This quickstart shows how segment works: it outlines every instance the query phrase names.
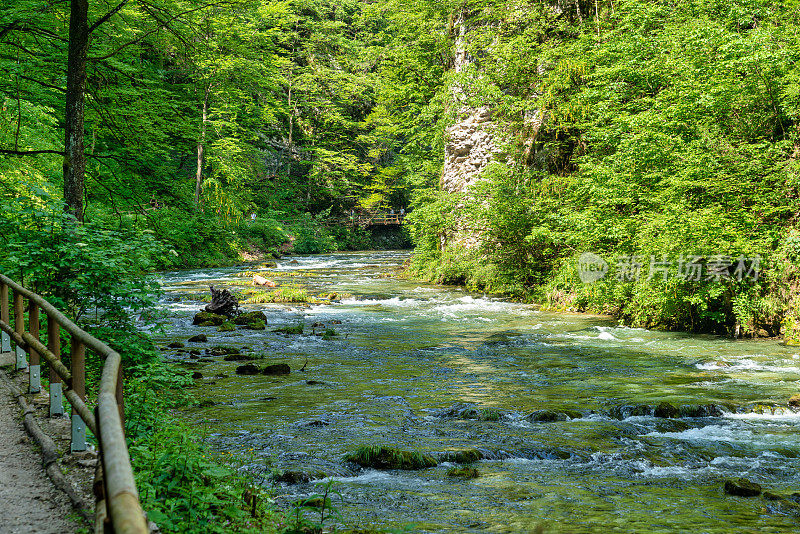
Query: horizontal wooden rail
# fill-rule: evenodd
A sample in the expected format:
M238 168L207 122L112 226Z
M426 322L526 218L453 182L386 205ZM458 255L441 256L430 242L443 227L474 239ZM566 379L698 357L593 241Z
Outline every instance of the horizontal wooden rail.
M10 350L10 341L15 345L17 369L29 368L30 392L37 392L39 387L39 363L41 358L48 363L50 370L50 415L63 413L61 398L62 390L73 409L71 451L85 450L85 432L87 427L98 438L100 461L96 472L95 489L96 502L95 533L111 532L119 534L148 534L148 528L137 492L124 433L124 411L121 355L83 330L43 298L19 285L5 275L0 275L0 327L3 351ZM87 348L104 360L94 413L86 406L84 353ZM61 361L60 336L63 328L70 336L70 370ZM48 344L43 344L39 338L39 311L46 313ZM24 299L27 299L29 323L27 331L24 322ZM10 322L9 296L13 296L14 325ZM30 356L30 365L25 359L25 354Z

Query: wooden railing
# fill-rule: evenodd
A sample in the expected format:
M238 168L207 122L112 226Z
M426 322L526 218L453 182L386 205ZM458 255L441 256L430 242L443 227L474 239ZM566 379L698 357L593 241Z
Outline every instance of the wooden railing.
M121 534L148 534L148 528L137 492L124 433L124 412L121 355L80 328L40 296L17 284L5 276L0 275L0 324L3 352L10 352L13 341L16 357L16 368L29 370L29 393L38 393L41 388L40 370L41 358L49 364L50 404L50 415L63 414L62 393L68 400L72 408L71 452L86 450L86 427L90 429L98 441L99 460L95 474L94 493L96 498L95 513L95 533L111 532ZM104 359L95 412L90 411L85 404L85 351L87 347ZM65 367L60 358L62 327L70 336L70 368ZM47 347L41 342L39 336L40 310L47 315ZM9 289L12 293L14 322L12 328L9 310ZM28 303L28 329L25 328L24 311L26 298Z
M345 220L345 224L349 226L358 226L364 228L369 226L396 225L401 225L406 215L396 214L376 215L377 216L363 215L349 218Z

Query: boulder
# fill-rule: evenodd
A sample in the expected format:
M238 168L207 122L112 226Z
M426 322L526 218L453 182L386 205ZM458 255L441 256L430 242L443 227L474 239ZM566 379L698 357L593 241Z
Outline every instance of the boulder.
M266 287L273 288L277 287L277 284L274 282L256 274L253 278L253 285Z
M800 408L800 395L794 395L788 400L788 405L793 408Z
M463 450L446 451L439 456L440 461L464 464L470 464L478 461L483 458L483 454L476 449L467 449Z
M231 332L236 331L236 326L234 323L230 322L226 322L219 326L217 331L222 332Z
M237 367L236 372L238 375L249 376L253 376L257 375L261 372L258 367L252 364L247 364Z
M623 405L621 406L617 406L612 408L609 413L610 417L621 420L635 416L649 416L654 414L654 407L647 405Z
M752 497L760 495L762 491L761 485L752 482L744 478L740 478L735 480L727 480L724 484L724 492L730 495L744 497Z
M384 446L365 446L346 456L345 460L356 464L362 467L368 467L376 469L391 469L414 470L435 467L437 464L436 460L430 455L414 452L405 451Z
M205 326L219 326L228 320L226 316L207 312L199 312L194 316L193 323L194 325Z
M551 410L539 410L532 413L527 417L528 421L540 423L548 422L567 421L567 415L563 413L556 412Z
M662 418L673 418L678 416L679 412L677 408L671 404L667 402L661 402L656 408L654 413L655 417Z
M255 322L247 324L244 328L244 329L254 331L262 331L266 329L266 324L262 321L255 321Z
M266 367L261 370L261 374L269 376L273 376L286 375L291 373L290 365L284 364L274 364Z
M705 417L718 417L722 415L723 411L719 406L712 404L705 405L681 405L679 412L681 417L690 417L694 418Z
M201 334L196 336L195 336L188 339L188 342L193 343L204 343L208 342L208 338L205 334Z
M241 325L243 326L260 321L267 324L267 318L265 314L261 311L254 311L240 314L235 318L233 322L237 325Z
M169 348L176 349L183 348L186 346L182 343L178 342L173 342L168 345Z

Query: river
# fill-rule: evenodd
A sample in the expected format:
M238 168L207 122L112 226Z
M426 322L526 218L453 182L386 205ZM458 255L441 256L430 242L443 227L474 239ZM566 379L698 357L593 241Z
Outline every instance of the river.
M800 530L800 519L784 506L761 498L730 497L722 492L724 481L743 476L778 494L800 491L800 416L785 408L788 398L800 392L800 355L774 340L737 341L721 338L627 328L606 317L538 311L532 306L384 276L408 260L408 252L363 252L282 259L269 275L280 284L302 284L313 294L333 291L343 296L339 303L320 305L284 304L245 305L245 311L262 310L268 316L268 330L219 333L216 328L191 326L210 284L242 289L250 286L246 267L173 272L162 275L163 297L156 338L164 344L206 332L210 343L190 347L226 346L265 356L267 363L289 363L293 373L284 377L235 375L238 363L204 355L200 361L185 352L165 351L166 357L195 368L204 375L195 391L204 405L185 410L185 416L208 431L213 448L238 454L258 478L275 469L303 471L319 479L298 484L274 483L278 507L331 487L332 502L347 524L419 532L788 532ZM375 444L438 454L450 450L477 448L485 458L476 463L480 477L464 481L446 476L450 463L419 471L379 471L344 463L342 457L360 446ZM652 408L665 401L682 408L678 418L655 417ZM552 422L535 422L528 416L541 409L570 414ZM305 323L305 335L283 335L272 329ZM314 334L333 327L339 336L326 340ZM775 410L758 406L784 405Z

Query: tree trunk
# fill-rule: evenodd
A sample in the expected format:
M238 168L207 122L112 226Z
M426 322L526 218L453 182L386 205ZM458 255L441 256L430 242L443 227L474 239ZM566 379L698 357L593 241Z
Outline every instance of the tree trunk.
M200 138L197 147L197 159L196 180L195 203L199 205L201 197L203 178L204 156L204 147L206 135L207 110L208 102L209 88L206 88L202 105L202 118Z
M79 221L83 222L85 182L84 125L84 97L86 85L86 66L89 34L88 17L88 0L71 0L67 70L67 82L65 124L65 153L63 167L65 209Z

